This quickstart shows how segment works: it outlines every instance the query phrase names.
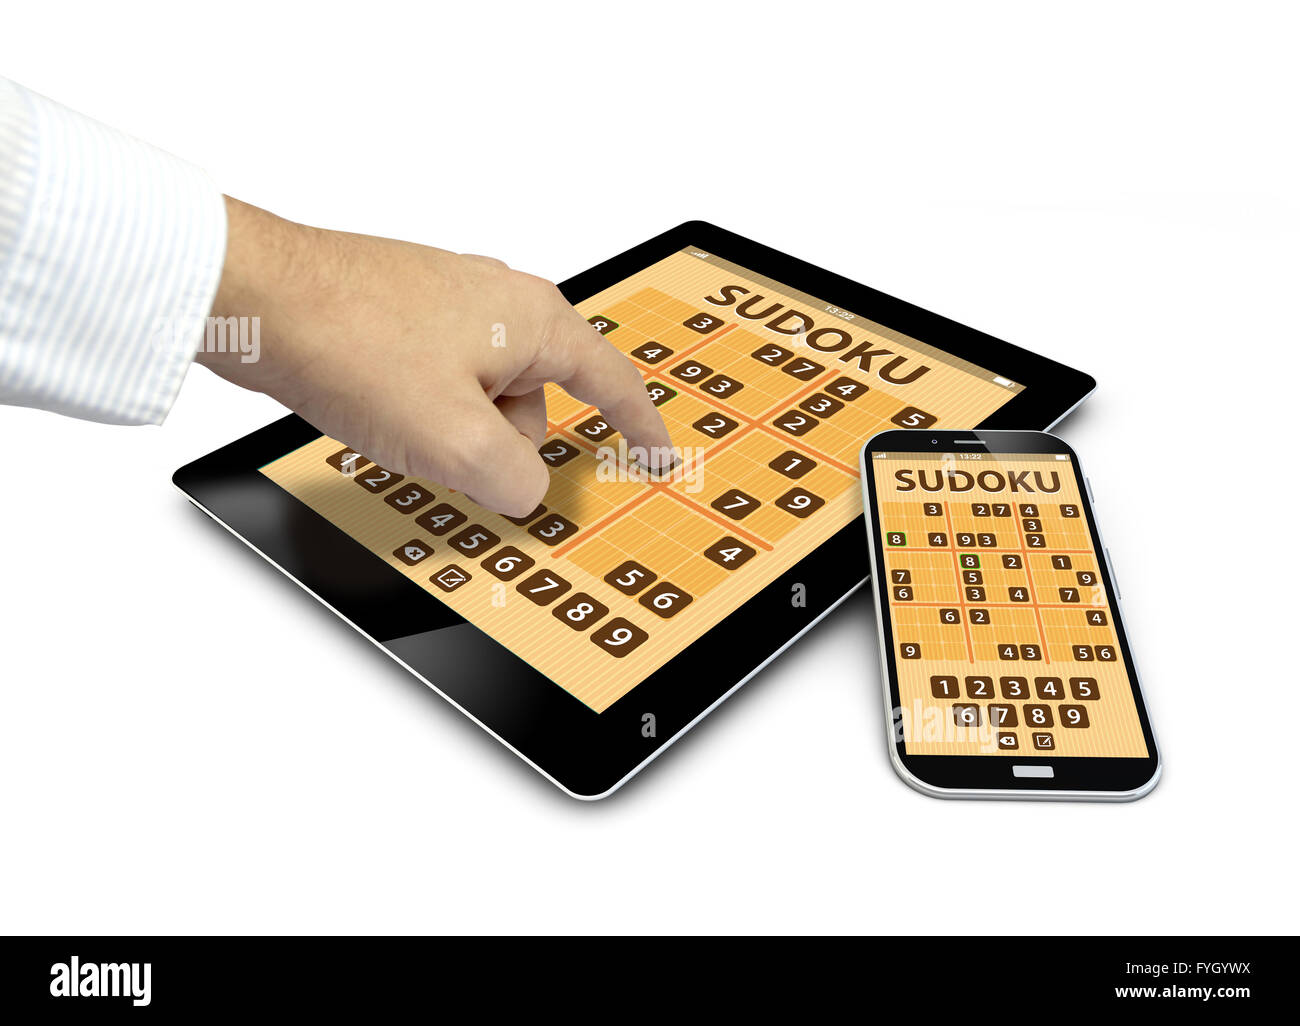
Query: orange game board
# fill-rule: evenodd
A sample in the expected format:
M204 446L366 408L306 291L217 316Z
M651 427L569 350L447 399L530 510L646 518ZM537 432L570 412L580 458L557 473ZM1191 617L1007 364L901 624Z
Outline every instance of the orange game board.
M963 454L875 453L871 463L880 510L880 533L888 579L885 584L898 672L900 707L907 753L921 755L977 754L1147 757L1147 748L1115 629L1115 611L1099 574L1099 561L1084 514L1079 486L1068 457L1049 454L1000 455L986 460L963 460Z

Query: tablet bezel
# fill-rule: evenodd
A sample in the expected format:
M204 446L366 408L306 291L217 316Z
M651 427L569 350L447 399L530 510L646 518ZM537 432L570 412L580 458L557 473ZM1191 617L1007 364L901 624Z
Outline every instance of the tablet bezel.
M592 710L260 473L257 469L318 437L320 433L293 414L178 469L173 482L194 502L568 793L588 800L612 793L866 581L869 559L863 524L852 522L600 714ZM686 247L698 248L1021 383L1025 389L976 427L1045 428L1060 420L1096 387L1090 376L712 225L691 220L571 278L558 286L570 302L578 303ZM804 605L791 603L793 586L802 585Z

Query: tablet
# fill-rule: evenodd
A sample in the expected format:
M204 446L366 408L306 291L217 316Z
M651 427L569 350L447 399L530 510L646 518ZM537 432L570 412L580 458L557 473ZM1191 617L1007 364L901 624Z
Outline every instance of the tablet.
M690 221L560 284L561 290L605 339L635 362L684 459L663 479L648 478L616 457L618 440L596 410L548 386L548 434L539 451L551 468L551 485L539 508L517 519L490 512L436 483L404 477L291 415L178 470L174 482L190 499L569 794L583 799L608 796L866 581L868 564L857 456L866 439L885 428L1050 427L1093 390L1092 377L706 223Z

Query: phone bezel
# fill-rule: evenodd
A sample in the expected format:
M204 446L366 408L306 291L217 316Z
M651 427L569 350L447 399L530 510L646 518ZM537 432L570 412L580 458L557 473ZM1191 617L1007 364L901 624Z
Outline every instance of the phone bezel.
M894 712L901 705L889 607L881 586L873 585L883 674L887 736L893 765L906 782L921 791L940 797L1028 797L1132 800L1149 792L1159 777L1160 760L1105 547L1098 528L1087 483L1079 490L1094 548L1100 554L1097 566L1111 606L1118 645L1133 691L1137 711L1149 753L1148 758L1134 758L987 754L983 755L910 755L896 729ZM971 430L949 431L899 429L882 432L872 437L861 450L861 468L872 573L875 582L885 580L884 551L881 543L875 482L869 464L877 451L935 453L937 451L1068 454L1078 481L1086 482L1077 453L1063 440L1046 432L1009 430ZM1051 766L1053 777L1015 777L1010 769L1014 765Z

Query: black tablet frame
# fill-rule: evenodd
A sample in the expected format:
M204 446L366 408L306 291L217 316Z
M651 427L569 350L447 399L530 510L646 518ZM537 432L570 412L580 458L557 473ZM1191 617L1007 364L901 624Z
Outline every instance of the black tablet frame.
M319 437L319 432L293 414L177 470L173 483L193 501L572 796L597 799L613 792L866 581L868 557L863 526L853 522L599 715L257 471L261 466ZM1026 386L980 427L1047 427L1076 407L1096 385L1090 376L712 225L691 220L565 281L559 287L570 303L582 301L685 247L697 248L918 339ZM791 605L795 584L805 587L805 605Z
M968 454L1035 453L1069 455L1076 476L1105 594L1110 597L1111 616L1149 754L1147 758L1089 757L1032 754L942 755L910 755L896 727L894 713L901 705L890 608L879 588L874 590L886 697L886 717L894 764L905 781L922 792L941 797L1029 797L1128 800L1142 796L1156 784L1160 770L1159 755L1128 638L1127 629L1106 550L1097 525L1090 492L1076 452L1060 438L1042 431L978 431L890 430L874 435L861 450L861 467L873 572L879 576L885 569L879 518L873 515L878 506L874 476L867 471L875 452L963 453ZM1053 777L1014 776L1012 765L1051 767Z

